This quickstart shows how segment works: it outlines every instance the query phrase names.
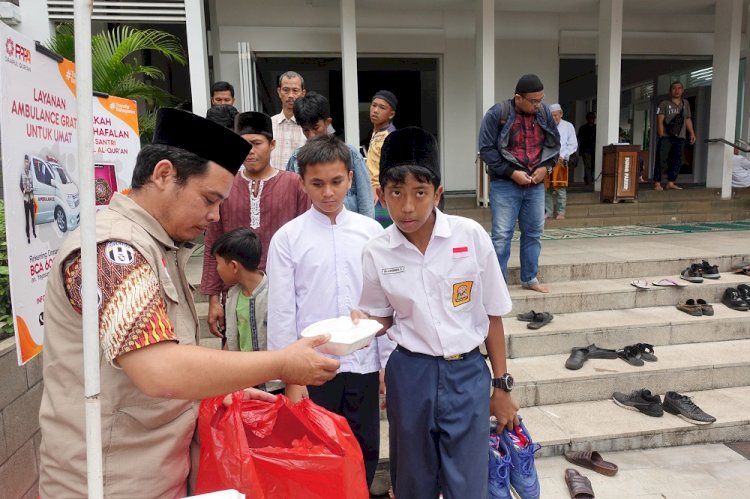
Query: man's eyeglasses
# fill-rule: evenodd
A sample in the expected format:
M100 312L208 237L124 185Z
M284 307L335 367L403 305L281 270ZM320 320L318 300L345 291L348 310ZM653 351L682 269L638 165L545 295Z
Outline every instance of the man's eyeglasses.
M539 99L531 99L525 96L526 95L521 95L522 98L530 103L535 106L540 106L542 103L544 99L544 97L543 97Z

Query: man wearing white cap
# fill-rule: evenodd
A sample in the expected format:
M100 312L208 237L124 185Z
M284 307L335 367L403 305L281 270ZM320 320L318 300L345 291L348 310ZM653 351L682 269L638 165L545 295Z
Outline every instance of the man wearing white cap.
M568 163L570 156L576 152L578 148L575 127L569 122L562 119L563 113L560 104L555 103L549 106L553 118L557 125L561 143L559 160L553 168L552 175L545 178L545 219L553 217L558 220L563 220L565 215L567 196L566 190L568 183Z

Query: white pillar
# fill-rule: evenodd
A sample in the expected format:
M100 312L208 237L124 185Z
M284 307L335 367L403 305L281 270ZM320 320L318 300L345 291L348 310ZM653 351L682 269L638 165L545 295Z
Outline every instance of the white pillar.
M477 138L481 120L490 107L496 103L495 92L495 19L494 0L477 0L476 5L476 56L477 78L479 85L477 92L477 116L481 118L476 123L476 136ZM489 177L482 171L477 171L477 205L489 206ZM478 139L474 139L477 145Z
M599 7L599 31L597 59L598 63L597 74L597 118L595 164L595 177L598 177L602 169L602 147L619 141L619 123L621 71L623 9L623 0L600 0ZM601 191L601 178L594 183L595 191Z
M205 16L203 0L185 0L187 47L193 113L204 117L210 104L209 87L209 76L208 67Z
M37 41L46 42L51 36L54 31L54 27L49 20L49 17L46 0L23 0L19 5L21 17L21 22L13 28Z
M746 144L750 144L750 61L747 60L750 58L750 36L748 36L744 48L745 65L743 102L742 111L743 114L742 119L743 130L740 138L744 140ZM750 34L750 5L747 9L746 33Z
M476 37L477 47L476 53L478 77L480 87L477 95L478 115L483 116L490 107L496 103L495 94L495 21L494 0L477 0L477 6L476 10L477 18L476 25L477 33Z
M708 138L723 138L731 142L735 140L739 63L742 13L742 0L721 0L716 2L715 11L715 36L713 60L713 75L711 93L711 106ZM732 147L719 143L709 143L706 183L706 187L721 188L722 199L731 199Z
M356 25L355 0L340 0L341 30L342 76L343 95L344 123L345 136L347 143L357 147L360 141L359 117L358 77Z

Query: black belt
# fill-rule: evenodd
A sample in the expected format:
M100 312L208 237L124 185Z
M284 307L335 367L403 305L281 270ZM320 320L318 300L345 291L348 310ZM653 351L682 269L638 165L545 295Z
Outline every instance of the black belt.
M466 353L453 355L449 356L435 356L411 351L400 345L395 348L400 352L406 355L420 358L431 359L441 359L449 361L453 361L462 360L472 355L472 354L479 353L479 346L470 351Z

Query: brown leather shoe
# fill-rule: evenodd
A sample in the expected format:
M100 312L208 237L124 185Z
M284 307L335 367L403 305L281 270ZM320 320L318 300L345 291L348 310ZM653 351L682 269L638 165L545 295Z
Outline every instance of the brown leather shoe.
M572 499L593 499L595 496L589 479L579 473L574 469L565 469L565 480L569 490Z
M687 301L679 303L676 307L677 309L686 313L693 316L703 316L702 308L700 304L696 304L695 300L689 298Z

